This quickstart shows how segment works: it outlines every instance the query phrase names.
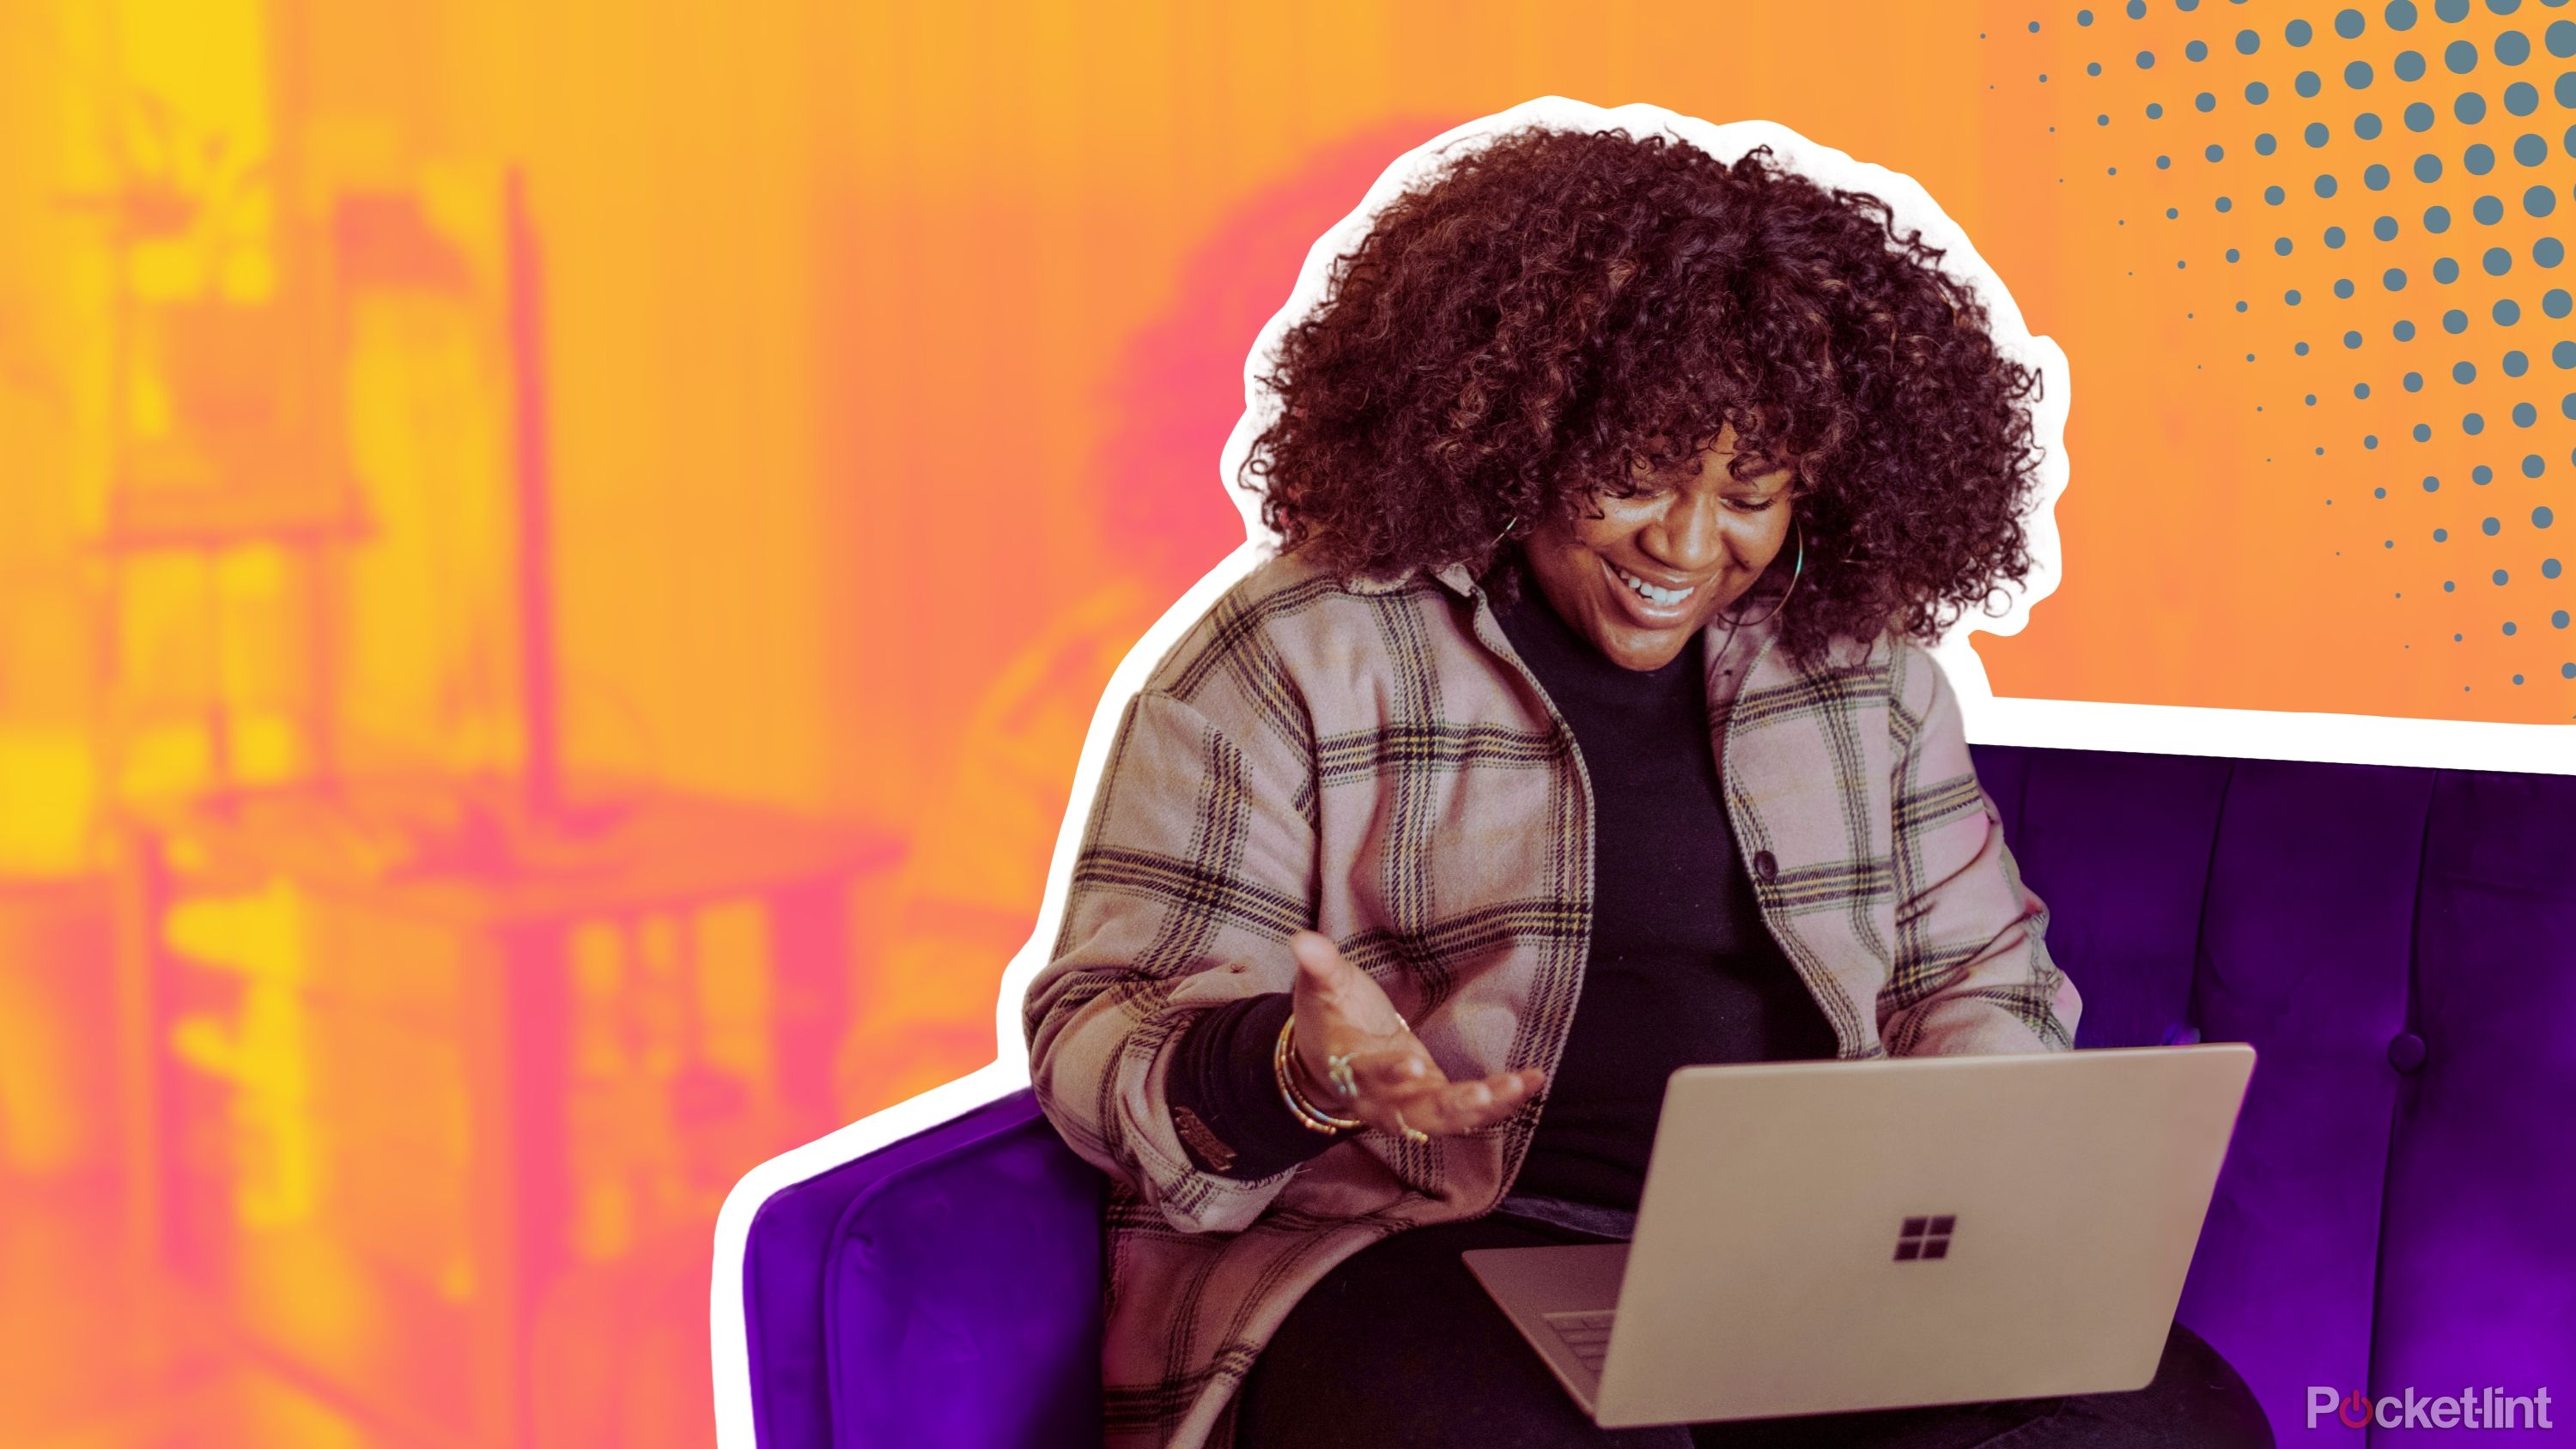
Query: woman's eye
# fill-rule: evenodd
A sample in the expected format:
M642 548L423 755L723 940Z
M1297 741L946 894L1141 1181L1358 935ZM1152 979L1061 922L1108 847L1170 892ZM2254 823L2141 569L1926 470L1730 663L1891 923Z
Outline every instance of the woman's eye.
M1771 498L1755 499L1732 498L1727 500L1733 510L1743 514L1756 515L1767 512L1779 501L1776 496Z

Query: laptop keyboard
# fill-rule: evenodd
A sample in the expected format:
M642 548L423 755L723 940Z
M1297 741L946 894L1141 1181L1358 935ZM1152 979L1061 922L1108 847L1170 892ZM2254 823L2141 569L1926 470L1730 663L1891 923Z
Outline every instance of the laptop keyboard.
M1576 1357L1586 1370L1598 1376L1605 1362L1616 1310L1593 1310L1544 1314L1544 1320Z

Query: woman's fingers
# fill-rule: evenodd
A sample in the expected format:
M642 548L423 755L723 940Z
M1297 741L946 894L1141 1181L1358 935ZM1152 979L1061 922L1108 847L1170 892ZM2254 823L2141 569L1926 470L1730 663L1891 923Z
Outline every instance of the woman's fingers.
M1352 1075L1363 1097L1393 1098L1424 1087L1445 1086L1446 1078L1426 1051L1416 1043L1408 1041L1406 1045L1392 1049L1356 1054L1351 1058Z
M1378 983L1345 958L1331 939L1313 931L1300 931L1291 937L1290 948L1299 973L1294 988L1303 1010L1307 1004L1364 1034L1381 1037L1403 1032L1403 1021ZM1334 1022L1317 1021L1316 1039L1333 1034ZM1309 1024L1300 1016L1301 1029Z
M1430 1135L1454 1135L1475 1130L1506 1118L1533 1095L1543 1074L1530 1071L1498 1074L1469 1082L1426 1084L1362 1099L1360 1114L1386 1130L1397 1131L1409 1126Z
M1449 1135L1478 1129L1508 1116L1535 1094L1545 1075L1537 1070L1501 1073L1467 1082L1452 1083L1418 1042L1408 1039L1403 1047L1356 1053L1349 1060L1351 1084L1358 1090L1355 1098L1334 1094L1342 1109L1390 1133L1408 1126L1432 1135Z
M1354 970L1328 937L1314 931L1299 931L1291 939L1291 951L1305 984L1328 999L1337 996Z

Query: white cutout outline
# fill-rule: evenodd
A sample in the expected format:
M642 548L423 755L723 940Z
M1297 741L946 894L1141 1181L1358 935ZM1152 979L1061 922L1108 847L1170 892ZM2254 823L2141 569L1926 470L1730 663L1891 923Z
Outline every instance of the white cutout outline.
M1920 183L1760 119L1714 124L1641 102L1608 109L1549 95L1461 125L1401 155L1369 189L1360 205L1312 244L1289 299L1263 327L1244 365L1247 406L1221 454L1220 481L1245 521L1247 541L1183 594L1123 657L1094 709L1033 932L1005 969L995 1007L997 1058L983 1067L764 1162L739 1179L718 1213L711 1291L711 1354L720 1449L756 1449L743 1274L750 1220L773 1193L930 1129L1030 1085L1019 1009L1059 925L1074 860L1118 721L1156 663L1224 593L1270 556L1275 540L1260 523L1257 497L1231 485L1278 402L1258 380L1286 329L1323 299L1333 261L1359 243L1379 210L1444 161L1447 149L1525 125L1677 135L1724 161L1766 144L1781 163L1828 186L1870 192L1887 201L1898 224L1944 252L1942 267L1976 290L2000 349L2042 375L2041 395L2033 406L2034 437L2042 451L2037 505L2027 527L2034 569L2002 615L1966 614L1931 650L1958 695L1968 737L1976 743L2283 760L2474 768L2531 773L2576 773L2576 735L2566 726L1997 697L1968 638L1974 632L2016 635L2060 576L2060 541L2053 510L2070 477L2063 436L2072 396L2067 359L2052 339L2032 335L2009 290Z

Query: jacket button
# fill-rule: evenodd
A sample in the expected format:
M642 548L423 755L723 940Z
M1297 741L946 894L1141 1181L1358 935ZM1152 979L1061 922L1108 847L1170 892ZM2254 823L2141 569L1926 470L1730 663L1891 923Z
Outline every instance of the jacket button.
M2412 1074L2424 1064L2428 1054L2427 1044L2421 1036L2411 1032L2404 1032L2392 1039L2387 1048L2387 1058L2392 1068L2402 1074Z
M1756 853L1752 861L1752 869L1756 878L1764 882L1770 882L1775 878L1777 867L1774 855L1769 850L1761 850Z

